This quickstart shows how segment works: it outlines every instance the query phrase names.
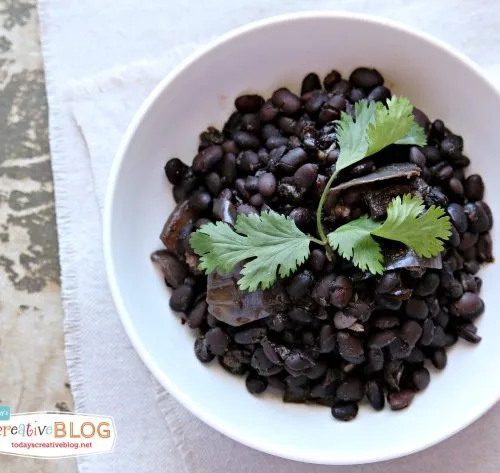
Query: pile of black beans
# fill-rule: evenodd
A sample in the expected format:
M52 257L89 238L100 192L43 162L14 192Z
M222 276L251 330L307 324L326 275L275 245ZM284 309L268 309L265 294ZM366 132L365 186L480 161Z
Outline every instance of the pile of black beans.
M378 70L361 67L353 71L347 81L334 69L322 80L313 72L304 77L299 96L286 88L278 88L268 100L258 95L242 95L235 100L235 110L221 130L210 127L200 135L198 153L189 167L176 157L168 161L165 170L176 201L187 206L192 213L175 232L175 250L158 250L151 257L162 269L167 285L173 289L170 301L173 310L182 313L182 321L196 332L195 354L203 364L215 360L231 374L245 376L247 391L257 395L269 389L281 391L284 402L321 404L330 407L334 418L346 421L356 417L359 403L366 400L375 410L383 409L386 401L394 411L410 406L416 393L427 388L433 369L443 370L447 363L447 350L460 339L476 345L481 340L474 322L485 309L479 294L482 282L477 275L481 263L492 261L492 243L489 231L493 224L491 211L483 200L484 186L481 175L464 175L470 160L463 154L463 138L451 132L441 120L430 121L422 111L414 109L415 120L425 129L428 141L426 147L392 146L342 173L340 182L365 175L388 163L412 162L422 170L420 176L428 187L425 203L444 206L453 224L453 232L442 255L442 269L413 267L385 272L383 276L364 274L339 257L329 260L322 247L313 245L309 259L295 274L280 282L289 301L269 317L236 327L225 324L209 313L206 299L207 277L197 269L197 257L189 246L189 235L207 222L224 221L232 225L237 215L255 213L271 209L290 216L302 230L315 235L314 214L325 183L334 170L338 154L336 146L336 123L342 111L352 114L355 102L361 100L384 101L392 96ZM341 203L325 208L326 229L366 214L366 205L355 194Z

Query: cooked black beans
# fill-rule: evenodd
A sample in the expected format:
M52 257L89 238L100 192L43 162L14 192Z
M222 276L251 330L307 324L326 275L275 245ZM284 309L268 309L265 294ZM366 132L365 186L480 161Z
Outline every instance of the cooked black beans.
M387 402L393 411L409 407L416 393L426 389L430 381L429 364L443 370L447 362L447 348L460 340L474 344L482 341L474 322L485 310L480 294L482 279L477 276L481 263L494 260L490 230L494 222L491 210L484 200L484 182L478 174L465 175L469 159L464 153L463 139L446 128L442 120L431 121L422 110L413 108L414 120L426 130L427 146L388 147L375 159L365 159L342 172L340 179L347 180L366 175L382 165L405 161L417 165L421 176L386 188L397 195L410 191L422 197L426 206L437 205L445 208L454 226L441 256L442 268L411 267L394 269L375 276L364 272L314 242L304 264L270 290L248 294L244 304L230 285L221 287L221 297L241 305L242 324L235 328L218 319L218 312L211 305L215 276L206 277L199 269L199 258L190 247L191 234L207 223L221 221L235 226L237 216L273 211L289 216L304 233L316 235L315 209L338 160L337 121L342 111L353 115L355 101L364 100L385 102L392 95L379 71L362 66L352 71L348 81L336 71L329 72L322 82L314 71L304 76L298 96L295 89L279 88L267 99L256 94L245 94L235 99L235 109L221 131L211 126L201 133L197 154L191 167L174 157L165 164L165 175L173 187L174 198L188 209L169 239L165 229L162 236L167 248L151 254L171 291L170 308L183 314L181 320L197 332L194 355L205 364L215 359L230 374L244 376L248 392L257 395L271 388L282 393L284 402L317 403L331 408L334 419L353 420L364 397L373 408L380 411ZM384 218L387 202L378 202L387 189L378 185L367 191L355 187L326 200L324 224L326 232L368 213L375 219ZM263 305L258 319L245 320L256 306Z
M238 97L235 101L235 108L241 113L254 113L259 111L264 104L264 100L261 96L254 94L243 95Z
M182 161L177 158L171 158L166 164L164 169L167 177L170 183L174 185L177 185L181 183L184 177L187 173L189 168Z
M349 402L347 403L342 403L334 405L331 409L332 415L335 419L343 421L349 421L353 419L357 416L358 412L358 404L354 402Z

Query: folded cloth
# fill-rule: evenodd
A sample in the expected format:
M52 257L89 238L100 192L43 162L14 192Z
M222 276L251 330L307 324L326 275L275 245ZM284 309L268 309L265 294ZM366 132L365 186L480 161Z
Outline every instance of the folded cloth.
M284 12L310 9L310 3L300 0L273 2L266 0L212 0L201 8L199 2L180 2L171 0L92 0L38 0L49 107L50 137L58 227L68 367L77 411L114 416L118 432L117 443L113 454L78 457L79 471L89 473L167 472L184 473L296 472L357 471L398 473L439 470L445 473L494 473L500 466L500 445L496 438L500 422L500 406L468 429L436 447L407 458L370 466L333 468L307 465L275 458L240 445L214 431L193 417L153 381L131 346L121 326L107 287L102 255L100 218L110 163L123 133L137 107L168 70L199 43L248 21ZM477 0L472 4L465 0L410 0L403 2L380 0L316 0L314 8L338 8L382 15L418 26L450 42L484 66L499 66L498 53L492 45L500 43L500 3L484 0Z

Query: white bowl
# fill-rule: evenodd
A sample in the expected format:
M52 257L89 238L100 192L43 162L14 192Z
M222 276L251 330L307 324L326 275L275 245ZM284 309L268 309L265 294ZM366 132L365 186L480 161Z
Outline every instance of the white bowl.
M110 286L124 325L138 353L160 382L187 408L206 423L232 438L256 449L291 459L324 464L356 464L394 458L426 448L450 436L471 423L496 403L500 394L500 378L492 364L500 359L500 318L496 312L500 306L499 264L489 264L482 272L484 283L482 293L487 308L478 325L484 340L476 347L461 342L450 351L447 369L440 373L434 373L429 388L415 399L411 407L401 412L362 410L353 423L334 422L327 408L282 403L280 399L249 395L242 379L229 375L216 366L208 367L201 364L193 354L193 335L169 309L169 292L149 259L150 253L161 247L158 233L175 204L162 169L167 159L176 156L188 161L196 154L198 133L210 125L221 126L232 111L234 98L245 92L256 91L267 97L276 87L285 85L296 91L304 75L312 70L324 75L334 67L346 75L358 65L374 66L382 73L393 92L406 96L433 119L442 118L453 131L464 136L467 154L473 159L470 170L481 173L488 189L487 199L495 215L499 215L500 167L494 164L500 151L500 97L481 72L468 58L424 34L386 20L353 14L317 12L288 15L250 24L225 35L182 63L161 82L138 111L124 138L113 165L107 198L104 225L104 250Z

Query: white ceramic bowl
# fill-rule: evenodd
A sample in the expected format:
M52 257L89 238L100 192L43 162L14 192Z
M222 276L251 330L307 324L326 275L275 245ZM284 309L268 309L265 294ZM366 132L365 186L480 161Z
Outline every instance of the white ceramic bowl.
M433 119L441 117L451 129L464 136L467 154L472 158L471 170L482 174L488 190L487 199L495 215L499 215L500 167L494 164L500 152L500 97L478 68L466 57L424 34L385 20L364 16L323 12L282 16L254 23L227 34L183 62L158 85L137 113L125 136L115 159L109 183L104 224L104 249L111 290L124 325L138 353L157 378L183 405L208 424L237 441L272 454L305 462L331 464L355 464L393 458L423 449L450 436L471 423L496 403L500 394L500 378L492 364L500 359L499 264L490 264L482 272L484 283L482 292L487 308L478 325L484 340L477 347L460 342L449 354L448 367L441 373L434 373L429 389L417 396L410 409L399 412L362 410L355 421L348 423L334 422L327 408L285 404L275 398L251 396L246 390L242 379L229 375L216 366L208 367L198 362L193 353L193 335L169 309L169 292L149 259L150 252L161 247L158 236L165 220L174 206L170 187L162 171L167 158L178 156L189 162L195 154L199 132L209 125L221 126L232 111L235 97L251 90L268 97L275 88L285 85L296 91L305 74L314 70L322 76L334 67L346 75L358 65L374 66L382 73L392 91L406 96Z

